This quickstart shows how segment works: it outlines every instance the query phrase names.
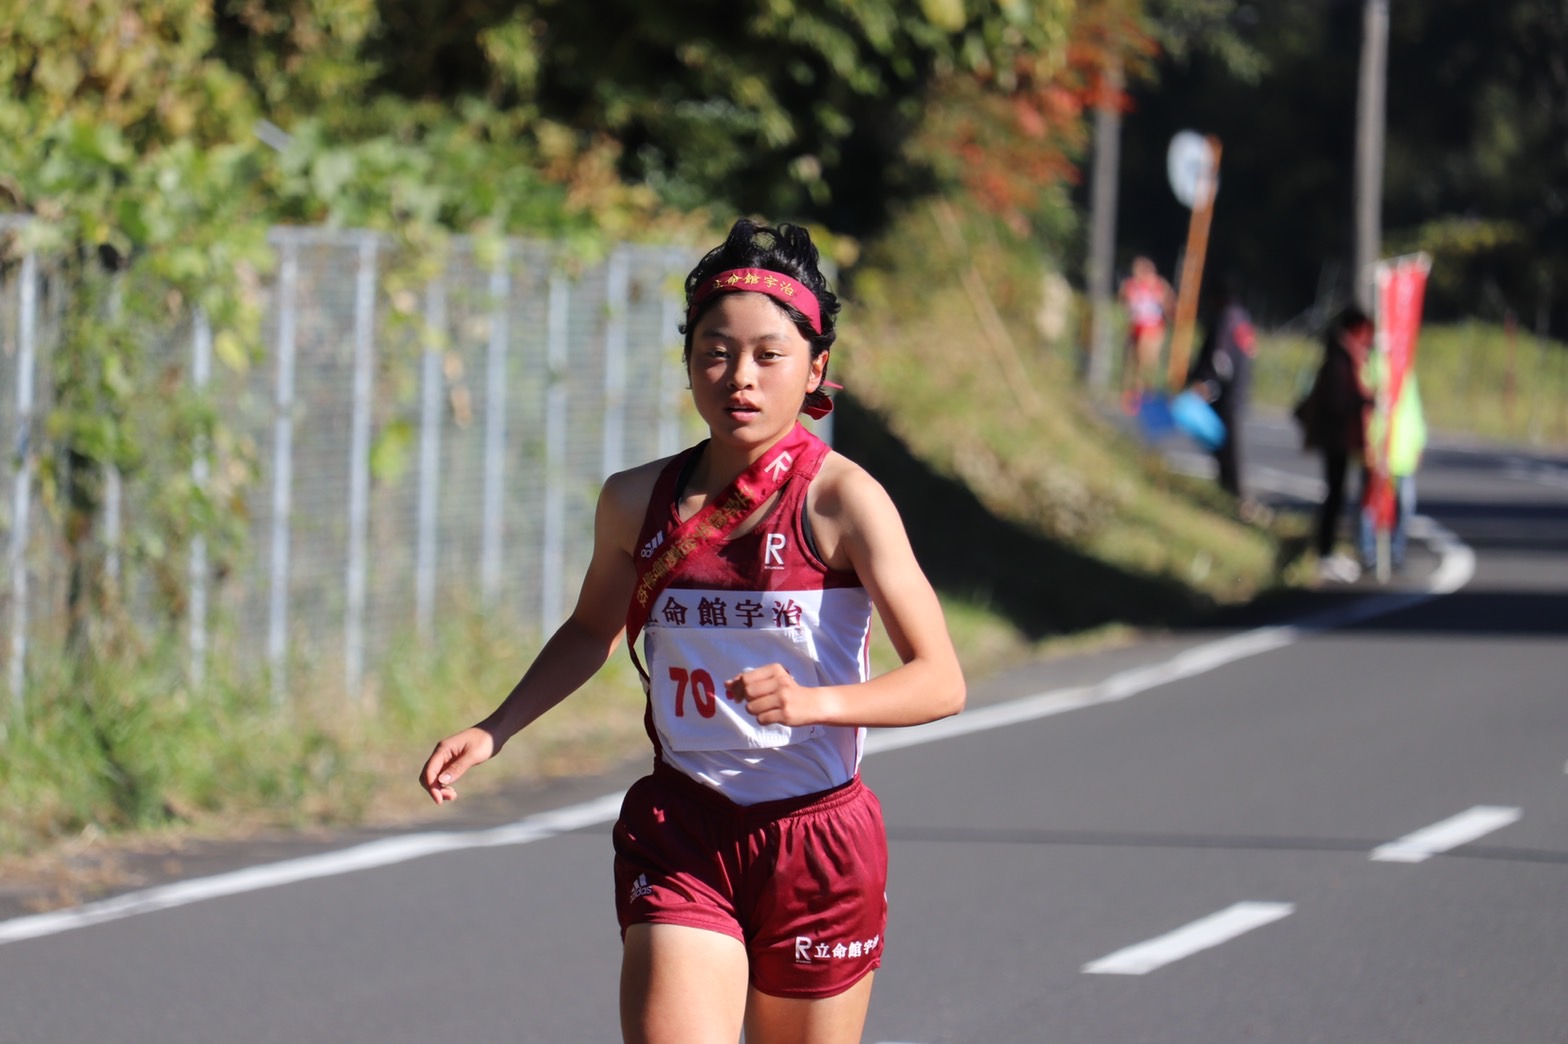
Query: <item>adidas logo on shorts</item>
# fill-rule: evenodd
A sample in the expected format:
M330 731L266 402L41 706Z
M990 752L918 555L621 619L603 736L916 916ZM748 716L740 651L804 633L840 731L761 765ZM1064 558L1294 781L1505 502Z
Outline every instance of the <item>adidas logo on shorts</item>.
M629 897L632 901L652 894L654 889L649 885L645 874L640 874L632 884Z

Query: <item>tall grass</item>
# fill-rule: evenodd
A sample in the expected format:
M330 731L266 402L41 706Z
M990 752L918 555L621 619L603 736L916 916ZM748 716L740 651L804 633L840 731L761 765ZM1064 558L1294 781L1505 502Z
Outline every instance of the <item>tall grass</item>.
M36 667L23 717L9 729L0 764L0 780L14 814L0 821L0 851L13 851L87 830L109 833L201 821L217 814L246 815L261 810L294 822L319 818L354 818L364 807L351 737L313 706L275 708L263 685L239 684L221 676L198 693L183 678L182 659L165 646L142 655L61 657Z
M135 833L225 835L262 829L395 821L414 815L428 801L415 784L416 771L437 739L479 719L511 689L537 644L478 611L452 610L429 641L402 641L376 674L367 698L351 701L341 692L339 664L300 668L281 703L247 663L213 662L201 689L189 686L183 651L167 645L130 654L60 657L35 667L27 704L0 741L0 780L11 812L0 820L0 856L31 852L72 836ZM512 779L591 771L632 754L642 741L640 688L629 666L617 662L608 666L572 700L571 711L552 715L508 746L504 757L481 770L480 787Z
M352 701L340 691L340 664L294 665L289 693L278 703L269 684L241 662L216 660L199 690L188 684L185 653L173 645L112 656L54 660L35 669L28 709L0 736L0 781L10 810L0 821L0 864L76 839L232 837L270 830L407 822L430 809L415 775L436 740L483 717L508 693L539 645L494 615L471 609L450 609L429 641L402 641L379 668L364 698ZM640 681L620 651L583 689L510 742L499 757L468 776L464 793L481 793L511 784L591 773L647 755ZM1017 662L1029 655L1029 644L983 608L948 601L949 618L969 670L976 672ZM885 635L879 635L873 659L879 673L897 665Z

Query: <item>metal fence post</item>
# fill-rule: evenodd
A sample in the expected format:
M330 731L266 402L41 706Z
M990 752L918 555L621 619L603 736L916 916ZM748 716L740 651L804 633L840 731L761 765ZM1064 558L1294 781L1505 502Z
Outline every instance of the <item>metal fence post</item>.
M367 232L359 240L354 302L348 516L345 625L345 686L350 699L359 699L363 692L369 508L374 349L375 299L377 284L377 239Z
M122 472L112 461L105 461L102 466L103 476L103 540L105 552L104 573L111 590L118 592L122 573L123 515L124 488ZM123 302L124 270L119 270L112 275L108 307L111 321L117 324L123 316Z
M479 583L484 606L493 608L499 598L502 564L502 524L504 511L506 430L510 284L508 248L504 240L489 278L489 335L487 354L480 571Z
M422 638L430 637L433 626L436 584L439 473L441 442L441 410L444 379L442 365L442 343L445 337L446 307L444 278L438 275L427 285L425 319L425 343L422 360L420 428L420 470L418 490L416 549L416 633Z
M607 317L605 340L605 371L601 477L606 477L623 469L624 429L626 397L627 314L630 296L629 260L625 247L619 247L612 252L608 261L605 292Z
M207 629L208 563L206 537L198 530L193 536L190 549L188 614L189 676L192 686L198 688L204 683L208 642ZM193 312L191 385L198 395L204 396L210 382L212 346L212 332L206 311L199 308ZM208 490L210 472L209 441L204 430L196 440L191 467L192 483L198 496L204 496Z
M288 590L290 571L290 516L292 508L292 453L296 336L296 296L299 264L297 243L291 238L284 242L277 297L279 313L277 370L274 394L274 478L272 496L272 542L268 641L267 646L274 701L281 702L285 691L287 667Z
M29 538L31 487L35 463L34 448L32 444L37 340L38 266L36 254L30 251L23 256L20 274L20 295L16 389L17 430L16 435L16 470L13 481L13 514L9 552L12 595L10 650L8 677L13 706L19 718L25 707L25 691L28 614L28 581L26 551Z
M560 622L563 602L563 568L565 517L565 488L568 388L565 372L568 360L568 315L571 290L564 274L555 271L549 280L547 324L547 363L548 383L545 410L544 497L541 557L541 631L548 633Z
M660 362L658 424L658 444L660 457L671 455L680 449L679 413L676 405L680 394L679 380L681 373L662 352L659 358ZM660 347L663 348L664 338L678 335L679 327L683 320L683 301L664 294L662 299L660 327ZM673 253L669 259L673 265L679 261Z

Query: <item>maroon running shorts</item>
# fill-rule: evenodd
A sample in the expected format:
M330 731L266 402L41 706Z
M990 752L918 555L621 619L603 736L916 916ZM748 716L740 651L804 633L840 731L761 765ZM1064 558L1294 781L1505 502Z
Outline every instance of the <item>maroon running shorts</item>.
M752 987L780 997L819 998L837 995L880 966L886 921L887 842L878 799L858 778L826 792L743 807L662 763L628 790L614 831L616 903L622 934L633 924L674 924L719 932L740 940L747 947Z

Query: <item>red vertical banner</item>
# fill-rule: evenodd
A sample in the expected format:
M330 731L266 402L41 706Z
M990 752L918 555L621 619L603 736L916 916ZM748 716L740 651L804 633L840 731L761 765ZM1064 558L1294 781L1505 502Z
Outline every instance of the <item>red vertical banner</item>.
M1368 445L1369 482L1368 487L1369 506L1379 533L1392 530L1395 514L1395 493L1389 474L1390 447L1397 408L1404 389L1406 375L1413 370L1430 261L1429 256L1423 253L1380 262L1377 267L1377 334L1375 349L1381 357L1371 361L1376 392L1375 408L1382 422L1374 426L1381 436L1376 445Z

